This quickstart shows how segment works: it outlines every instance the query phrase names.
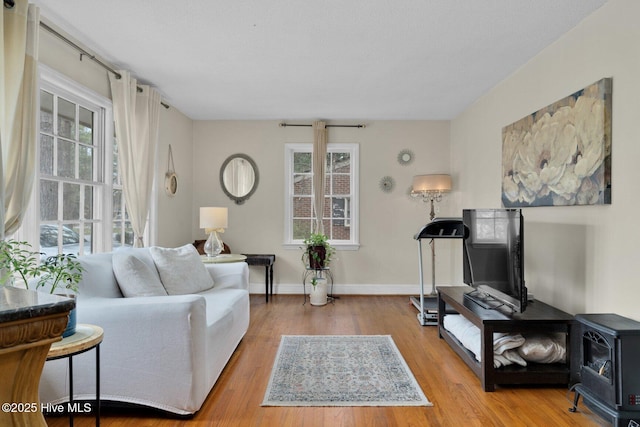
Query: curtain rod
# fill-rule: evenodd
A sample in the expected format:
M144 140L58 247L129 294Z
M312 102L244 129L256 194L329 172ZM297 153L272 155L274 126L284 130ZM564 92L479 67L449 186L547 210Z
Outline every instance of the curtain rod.
M349 125L332 125L328 124L330 125L325 125L325 127L335 127L354 128L365 128L366 126L365 124ZM280 123L279 126L282 127L311 127L314 125L308 124L296 124Z
M84 49L58 32L54 29L45 23L41 21L40 26L51 33L71 46L80 52L80 61L82 61L82 57L86 56L108 71L112 73L119 79L123 76L119 73L96 57L96 56L88 52ZM161 101L161 105L168 109L171 107L169 105ZM142 90L138 85L137 90L138 92L142 92Z

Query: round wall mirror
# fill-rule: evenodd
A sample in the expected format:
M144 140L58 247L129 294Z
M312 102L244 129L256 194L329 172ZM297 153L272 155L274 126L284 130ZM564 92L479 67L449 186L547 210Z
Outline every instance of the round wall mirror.
M254 161L249 156L239 153L230 156L223 162L220 172L220 183L224 193L237 204L241 204L251 196L255 191L257 187L259 178L258 170Z

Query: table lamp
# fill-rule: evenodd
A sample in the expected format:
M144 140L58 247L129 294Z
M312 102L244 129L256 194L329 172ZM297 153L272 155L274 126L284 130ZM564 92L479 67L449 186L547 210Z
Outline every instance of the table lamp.
M200 228L204 228L206 233L210 234L204 246L204 250L208 257L212 258L218 255L222 252L224 245L218 235L218 232L224 232L224 229L228 227L228 209L221 207L200 207Z

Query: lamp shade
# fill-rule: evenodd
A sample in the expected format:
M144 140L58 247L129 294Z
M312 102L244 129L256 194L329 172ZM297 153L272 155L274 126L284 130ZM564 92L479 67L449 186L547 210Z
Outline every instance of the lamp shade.
M209 229L228 228L228 208L218 207L200 207L200 228Z
M426 175L418 175L413 177L412 192L416 193L425 192L447 192L451 190L452 184L450 175L444 174L428 174Z

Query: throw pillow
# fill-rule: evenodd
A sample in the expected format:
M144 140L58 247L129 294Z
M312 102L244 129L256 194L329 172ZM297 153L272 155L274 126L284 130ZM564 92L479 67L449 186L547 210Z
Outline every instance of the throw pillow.
M126 253L114 252L112 258L112 266L115 277L123 295L127 297L156 296L166 296L167 293L156 272L152 271L145 263L133 255Z
M151 247L150 252L158 270L163 285L169 295L176 295L197 293L212 288L214 284L213 280L203 263L198 253L192 244L188 244L178 248L171 248Z

